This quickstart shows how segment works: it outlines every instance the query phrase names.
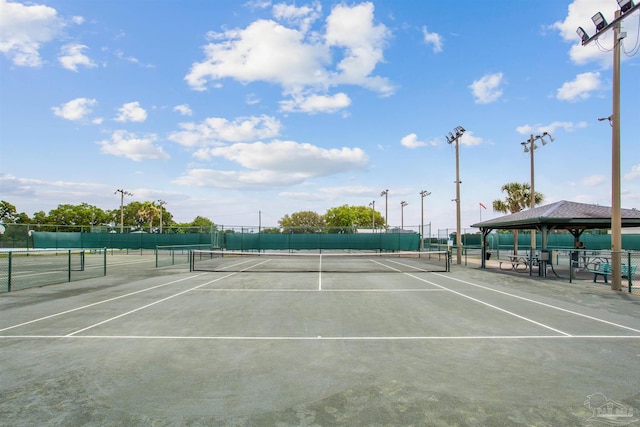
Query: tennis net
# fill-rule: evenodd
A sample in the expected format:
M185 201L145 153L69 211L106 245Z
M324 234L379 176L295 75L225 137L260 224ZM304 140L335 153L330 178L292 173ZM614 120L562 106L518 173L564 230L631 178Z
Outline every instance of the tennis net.
M244 252L217 250L193 250L190 254L190 271L239 272L351 272L359 273L397 272L449 272L449 257L447 251L418 252L411 251L389 252Z

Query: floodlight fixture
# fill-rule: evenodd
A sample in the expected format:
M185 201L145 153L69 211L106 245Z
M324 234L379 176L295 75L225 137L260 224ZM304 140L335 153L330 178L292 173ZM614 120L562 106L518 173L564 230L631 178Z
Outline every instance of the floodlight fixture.
M591 18L596 28L596 32L601 31L602 29L608 25L608 24L601 12L598 12Z
M582 27L578 27L576 31L580 38L581 38L581 42L584 43L589 39L589 35L586 32Z
M619 6L622 13L624 13L626 12L633 7L634 7L634 3L633 0L617 0Z

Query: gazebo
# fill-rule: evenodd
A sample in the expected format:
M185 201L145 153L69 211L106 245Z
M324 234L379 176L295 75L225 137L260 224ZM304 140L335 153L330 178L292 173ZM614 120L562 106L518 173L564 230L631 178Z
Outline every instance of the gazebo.
M470 225L481 230L482 238L482 256L481 267L485 269L486 238L491 231L501 229L536 230L541 232L542 250L546 250L549 231L561 229L567 230L573 235L576 245L581 235L586 229L611 229L611 207L572 202L563 200L550 204L534 208ZM621 209L622 227L640 227L640 211L635 209Z

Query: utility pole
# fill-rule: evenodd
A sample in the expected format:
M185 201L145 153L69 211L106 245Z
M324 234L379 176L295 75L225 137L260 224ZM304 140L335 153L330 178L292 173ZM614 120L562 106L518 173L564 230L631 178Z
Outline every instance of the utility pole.
M421 198L421 233L420 250L423 251L424 249L424 199L425 197L430 195L432 193L425 190L424 190L420 192Z
M621 32L620 25L623 19L640 9L640 4L634 5L633 0L618 0L620 9L615 12L614 21L608 24L606 20L600 12L593 15L592 20L596 27L596 34L589 36L582 27L578 27L577 33L581 39L582 45L585 46L598 39L601 34L606 33L609 29L613 29L613 58L612 113L609 119L612 127L612 193L611 222L611 249L612 273L611 290L621 291L621 282L622 240L621 233L622 223L621 208L620 147L620 52L622 40L626 37L626 32Z
M115 194L120 193L121 195L121 206L120 225L120 233L123 233L123 215L124 197L125 195L129 196L133 196L133 193L130 193L130 192L123 189L118 189L113 193Z
M446 137L448 143L451 144L455 142L456 173L456 199L454 199L456 203L456 264L462 264L462 248L461 225L460 189L459 166L459 139L466 130L460 126L458 126L454 130L455 136L451 131Z

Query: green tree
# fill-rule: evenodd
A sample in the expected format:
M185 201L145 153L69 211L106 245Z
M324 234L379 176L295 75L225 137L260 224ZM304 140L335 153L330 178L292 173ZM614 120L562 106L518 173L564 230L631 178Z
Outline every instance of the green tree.
M15 222L17 214L16 207L10 203L3 200L0 203L0 222L7 223L11 223Z
M260 232L264 234L280 234L281 232L280 228L274 227L266 227L268 228L263 228Z
M210 227L215 224L209 218L200 216L196 216L192 222L188 224L188 226L197 227Z
M46 222L50 224L76 226L92 226L109 223L111 219L110 215L98 207L84 203L79 204L81 205L62 204L49 212L47 217Z
M501 192L506 193L506 197L503 201L498 199L493 201L492 207L495 212L506 213L517 213L528 207L531 207L531 188L529 184L525 183L507 183L501 187ZM514 247L514 254L517 254L518 250L518 229L513 229ZM540 204L543 201L544 197L541 193L535 192L534 195L534 205Z
M315 233L321 231L325 226L325 222L323 216L311 211L302 211L291 214L291 217L287 214L279 221L279 225L282 227L284 232L291 233Z
M372 208L364 206L358 206L342 205L342 206L331 208L327 211L324 217L328 227L337 227L340 232L352 232L356 228L371 228L372 224L376 228L385 228L385 220L381 213L377 211L374 212Z

